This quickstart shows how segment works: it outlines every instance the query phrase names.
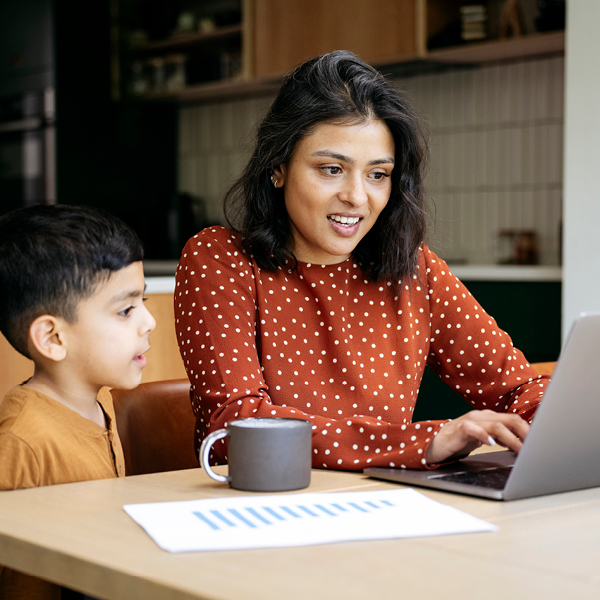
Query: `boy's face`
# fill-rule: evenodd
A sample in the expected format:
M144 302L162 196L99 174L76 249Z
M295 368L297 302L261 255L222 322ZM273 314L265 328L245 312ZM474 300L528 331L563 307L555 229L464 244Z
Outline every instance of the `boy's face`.
M142 262L137 262L111 274L108 280L100 284L92 295L79 303L76 322L66 325L65 331L67 338L68 359L73 378L80 385L98 387L107 386L126 389L131 389L141 382L142 371L146 363L145 353L150 349L149 335L157 323L142 302L145 288Z

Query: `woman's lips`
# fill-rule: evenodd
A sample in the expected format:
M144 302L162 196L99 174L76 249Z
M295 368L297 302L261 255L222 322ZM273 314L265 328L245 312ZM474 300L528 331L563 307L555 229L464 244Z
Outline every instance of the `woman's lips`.
M362 219L359 217L350 217L335 215L328 215L328 221L333 230L339 235L346 237L350 237L356 233L360 225Z

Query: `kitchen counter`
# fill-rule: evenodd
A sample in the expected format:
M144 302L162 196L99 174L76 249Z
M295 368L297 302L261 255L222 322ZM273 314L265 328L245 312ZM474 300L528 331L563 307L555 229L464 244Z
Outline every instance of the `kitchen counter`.
M534 282L562 282L562 267L558 266L523 265L489 265L449 264L450 269L460 279L466 281L511 281ZM174 289L174 276L178 261L146 261L144 265L147 287L147 293L151 294L158 293L172 293Z
M144 260L144 272L146 277L162 277L169 276L174 277L177 268L178 262L177 260Z
M148 276L147 273L145 279L146 287L145 294L173 294L175 286L175 276Z
M511 281L534 282L558 282L562 281L562 266L520 265L467 265L469 264L455 265L449 264L450 270L460 279L464 281Z

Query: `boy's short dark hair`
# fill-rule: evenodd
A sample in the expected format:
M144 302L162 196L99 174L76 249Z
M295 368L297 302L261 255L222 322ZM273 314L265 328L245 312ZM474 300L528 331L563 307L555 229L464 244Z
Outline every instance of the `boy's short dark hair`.
M136 233L119 219L103 211L86 207L59 205L36 205L18 209L0 217L0 330L15 349L29 358L28 341L30 324L40 315L49 314L72 322L76 321L78 304L93 293L99 283L108 279L111 273L143 259L143 247Z

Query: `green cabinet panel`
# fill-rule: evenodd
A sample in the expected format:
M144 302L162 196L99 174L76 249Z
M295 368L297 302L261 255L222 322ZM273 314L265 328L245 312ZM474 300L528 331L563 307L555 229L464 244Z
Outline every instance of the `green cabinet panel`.
M523 352L530 362L543 362L556 360L560 351L561 337L561 282L471 281L463 281L465 285L488 313L495 318L499 326L511 336L514 345ZM440 380L431 369L427 366L419 393L413 420L442 419L459 417L471 408L464 399Z

